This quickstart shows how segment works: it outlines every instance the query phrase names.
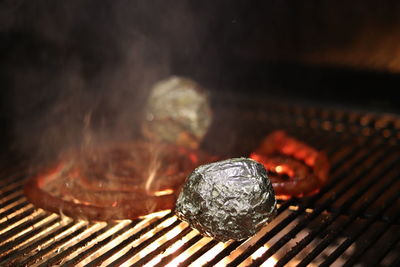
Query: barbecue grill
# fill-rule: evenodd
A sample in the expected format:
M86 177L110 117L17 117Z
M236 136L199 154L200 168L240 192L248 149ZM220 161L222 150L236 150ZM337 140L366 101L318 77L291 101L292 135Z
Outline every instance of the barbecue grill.
M140 219L109 222L97 222L78 220L36 208L25 198L22 187L28 176L27 167L24 162L3 165L1 172L0 193L0 266L113 266L117 265L126 266L215 266L271 266L343 265L400 266L400 171L398 167L400 151L400 116L349 109L279 101L261 101L244 97L215 97L214 124L202 147L211 152L229 156L243 156L251 152L268 133L276 129L283 129L295 137L327 153L331 163L330 182L316 195L299 199L295 198L279 202L277 217L253 237L245 241L221 243L209 238L203 237L185 223L178 220L170 210L147 215Z

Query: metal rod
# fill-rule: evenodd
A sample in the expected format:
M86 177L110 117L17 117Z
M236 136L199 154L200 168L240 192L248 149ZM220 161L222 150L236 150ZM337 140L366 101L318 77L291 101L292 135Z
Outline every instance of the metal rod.
M321 235L324 236L327 234L327 227L333 223L339 216L349 208L351 203L358 199L375 183L374 178L375 180L375 175L370 175L370 182L363 187L358 189L356 193L353 197L348 199L341 207L333 212L320 224L310 232L301 241L297 242L295 246L284 256L277 262L276 266L282 266L285 264L310 243L315 237L320 236L323 231L325 233ZM364 204L358 211L353 211L352 216L359 217L360 213L366 209L373 201L371 200L367 203L366 201ZM395 165L395 159L391 164L392 169ZM387 173L390 169L386 169ZM383 173L379 175L385 175Z
M364 169L358 176L352 179L347 181L346 186L342 188L342 190L333 195L329 198L325 200L323 204L315 208L312 212L305 215L304 218L299 221L297 225L286 234L278 241L265 252L262 256L255 260L253 266L260 264L275 253L279 249L291 239L299 232L312 220L322 213L326 208L328 206L340 196L345 193L347 189L355 183L356 183L359 178L366 174L369 170ZM305 209L299 209L296 213L302 213ZM356 197L360 197L363 193L359 192ZM373 169L373 166L370 166L370 169ZM309 206L308 203L304 206Z

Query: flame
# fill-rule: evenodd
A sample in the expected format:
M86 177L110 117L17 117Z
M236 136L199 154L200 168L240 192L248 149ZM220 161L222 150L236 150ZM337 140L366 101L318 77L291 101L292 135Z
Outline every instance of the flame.
M158 158L158 151L154 150L153 157L152 156L151 161L149 164L149 174L147 180L146 179L145 190L149 192L151 188L157 173L161 165L161 164Z
M166 190L162 190L154 192L154 196L159 196L170 195L174 193L174 190L172 189L164 189Z

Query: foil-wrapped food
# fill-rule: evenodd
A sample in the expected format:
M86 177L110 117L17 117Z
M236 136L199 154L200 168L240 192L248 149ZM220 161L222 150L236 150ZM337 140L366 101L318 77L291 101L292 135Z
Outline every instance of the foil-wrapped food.
M202 234L224 242L230 240L240 240L248 238L252 236L274 217L276 212L276 201L275 194L270 181L267 176L267 173L263 165L251 159L245 158L235 158L203 165L195 169L187 179L185 184L177 200L176 207L176 213L179 218L189 223L191 227L195 228Z
M212 115L207 92L203 89L195 82L189 79L175 76L173 76L155 84L150 93L146 107L145 113L146 117L142 127L143 136L152 141L171 143L185 146L191 148L198 148L211 123Z

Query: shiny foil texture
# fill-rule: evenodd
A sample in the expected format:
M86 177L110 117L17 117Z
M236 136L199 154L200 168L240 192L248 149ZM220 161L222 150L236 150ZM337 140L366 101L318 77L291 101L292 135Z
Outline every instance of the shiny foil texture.
M146 108L146 119L142 128L142 132L147 139L158 142L163 142L181 145L194 149L199 147L199 145L206 133L211 123L212 115L207 92L203 89L195 82L189 79L176 76L172 76L155 84L150 93Z
M242 240L251 237L256 233L268 222L276 215L276 200L274 191L265 169L263 165L251 159L245 158L236 158L203 165L195 169L187 179L185 184L178 198L176 205L176 214L180 219L189 223L191 227L195 228L202 234L216 239L225 242L229 240Z

